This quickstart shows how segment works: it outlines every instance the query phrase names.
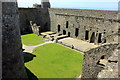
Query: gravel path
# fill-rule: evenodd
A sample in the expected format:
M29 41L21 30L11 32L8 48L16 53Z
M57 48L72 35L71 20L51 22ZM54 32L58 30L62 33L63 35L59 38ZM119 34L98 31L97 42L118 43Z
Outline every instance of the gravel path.
M55 43L51 41L48 42L46 42L38 45L32 46L27 46L23 44L23 49L25 49L24 52L27 52L32 53L34 48L47 44L51 43Z

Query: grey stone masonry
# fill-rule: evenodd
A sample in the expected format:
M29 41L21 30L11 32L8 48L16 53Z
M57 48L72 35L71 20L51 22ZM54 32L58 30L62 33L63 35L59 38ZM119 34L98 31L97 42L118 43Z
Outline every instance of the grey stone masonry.
M75 38L82 40L87 41L91 43L98 44L107 43L118 42L118 35L117 35L120 23L120 19L118 19L118 18L120 11L112 11L96 10L90 10L74 9L63 9L51 8L49 9L50 19L51 24L50 28L52 32L56 32L62 34L68 35L68 33L70 37Z
M116 49L118 45L119 44L113 43L112 44L108 44L100 46L96 48L94 48L86 52L85 52L83 64L82 69L82 80L85 80L85 78L118 78L118 70L119 72L118 67L118 50L116 50ZM115 75L112 75L113 74Z
M2 4L0 0L0 80L2 77Z
M20 36L19 22L18 9L16 0L13 0L16 2L0 2L1 5L0 6L2 5L2 77L3 79L6 78L4 79L9 78L27 78L27 77L23 61L22 48L22 46Z
M50 8L50 4L49 0L41 0L41 7L44 8Z

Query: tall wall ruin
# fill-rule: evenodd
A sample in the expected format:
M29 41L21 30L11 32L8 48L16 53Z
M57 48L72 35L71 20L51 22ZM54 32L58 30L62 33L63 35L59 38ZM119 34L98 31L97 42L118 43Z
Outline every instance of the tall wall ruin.
M30 21L32 21L32 22L37 24L37 25L41 27L41 31L43 32L46 31L50 31L50 20L49 13L47 7L46 9L42 8L19 8L20 23L21 34L32 33L32 30L30 25Z
M2 3L0 0L0 4L2 5L0 5L2 8L2 21L1 19L2 23L2 79L7 79L5 78L9 79L22 78L27 78L26 72L25 70L23 57L22 52L22 46L20 36L19 21L18 11L17 2L16 0L11 0L11 2L9 2L6 0L2 0ZM6 1L8 2L5 2Z
M118 25L120 25L120 20L118 20L118 15L119 11L110 11L94 10L82 10L78 9L80 10L74 9L54 9L50 8L49 11L50 15L51 27L51 31L59 33L70 36L70 37L75 38L82 40L87 41L91 43L100 44L98 43L103 43L118 42L118 35L115 35L113 34L118 33ZM105 37L104 41L103 39L102 41L102 37Z

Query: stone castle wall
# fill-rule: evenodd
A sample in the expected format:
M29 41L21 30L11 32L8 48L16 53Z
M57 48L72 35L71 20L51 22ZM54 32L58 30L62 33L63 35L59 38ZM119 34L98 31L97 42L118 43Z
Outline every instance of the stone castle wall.
M90 10L72 9L55 9L51 8L47 9L43 8L19 8L20 22L21 32L22 34L27 33L33 32L32 31L30 24L30 21L34 21L32 22L35 23L42 28L41 29L42 32L47 31L52 31L58 33L59 33L70 36L70 37L75 38L97 44L102 43L118 42L118 36L114 34L118 33L118 29L120 25L120 21L118 18L120 12L118 11L110 11L94 10ZM104 40L103 38L104 36Z
M0 2L1 5L0 5L2 8L2 35L1 34L2 38L2 78L4 79L8 78L7 79L11 78L12 79L19 78L23 79L21 78L27 78L27 75L25 70L23 57L22 52L22 46L20 36L19 20L18 9L16 0L12 1L14 2Z
M91 43L96 43L94 44L103 43L117 42L118 40L118 36L114 35L112 35L110 34L118 33L118 25L120 25L120 20L118 20L118 13L120 12L116 11L110 11L94 10L89 10L73 9L54 9L50 8L49 10L51 25L51 31L60 33L66 35L70 36L70 37L79 39L90 42ZM101 37L104 36L106 37L105 40L101 40Z
M90 10L72 9L55 9L51 8L47 9L41 8L19 8L20 22L21 33L23 34L32 32L29 21L30 22L31 21L41 27L41 31L51 31L65 35L67 35L70 37L75 38L86 41L92 43L97 44L106 43L105 45L101 46L100 46L85 53L83 67L83 71L82 78L95 78L99 77L103 74L102 71L108 67L104 65L104 61L103 64L100 63L100 60L105 61L105 63L108 62L107 66L108 65L110 65L115 63L116 66L118 64L118 60L117 63L113 59L113 61L108 60L112 55L115 50L114 50L117 45L119 44L112 44L115 42L119 43L118 42L118 38L120 38L118 35L118 32L120 32L120 21L119 17L120 13L119 11L112 11L94 10ZM103 75L102 77L104 78ZM116 78L116 75L115 76ZM118 75L117 76L118 78ZM114 79L114 76L113 77Z
M42 31L49 31L50 29L50 21L49 16L48 9L38 8L19 8L19 9L20 22L21 34L32 33L32 30L30 25L30 21L34 21L32 22L35 23L39 26L40 26Z
M83 63L82 76L83 80L87 78L118 78L118 55L120 52L117 48L118 44L114 43L110 44L108 44L100 46L96 48L94 48L87 52L85 52Z

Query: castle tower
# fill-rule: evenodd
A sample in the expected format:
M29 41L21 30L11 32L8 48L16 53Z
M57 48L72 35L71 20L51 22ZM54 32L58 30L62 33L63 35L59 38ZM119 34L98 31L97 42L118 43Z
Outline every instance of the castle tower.
M27 78L27 75L25 70L23 57L22 52L22 48L20 36L19 21L18 8L17 4L17 0L0 0L0 4L1 4L0 6L2 15L0 17L2 17L2 44L2 76L3 80L7 78L7 79L11 78L9 79L14 79L17 78L15 79L19 78L17 79Z
M49 0L41 0L41 7L44 8L50 8L50 4Z
M118 11L120 11L120 0L118 3Z

